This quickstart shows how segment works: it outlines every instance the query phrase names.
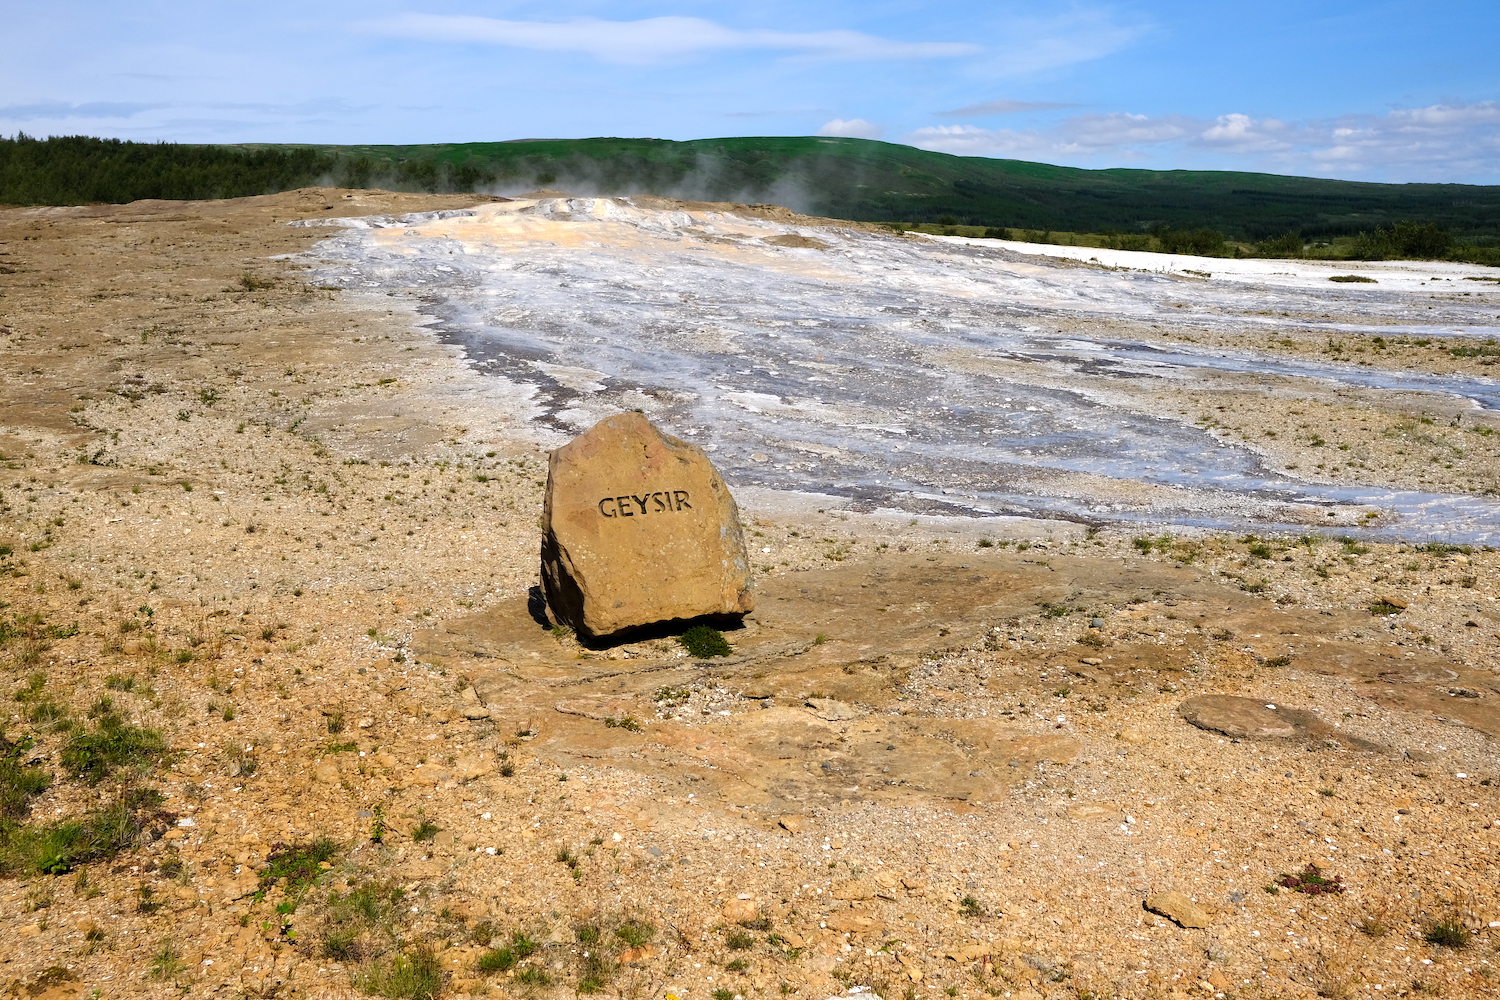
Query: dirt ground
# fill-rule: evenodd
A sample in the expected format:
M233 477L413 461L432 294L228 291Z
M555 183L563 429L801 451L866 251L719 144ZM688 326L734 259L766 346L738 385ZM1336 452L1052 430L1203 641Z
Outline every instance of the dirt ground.
M741 498L758 576L758 606L723 659L694 661L671 637L594 650L547 626L533 596L546 442L528 425L528 399L476 374L417 324L408 300L310 287L296 258L328 233L287 221L463 207L475 199L319 189L237 201L0 211L0 660L8 770L44 770L51 787L0 817L10 843L126 801L132 846L38 872L36 854L0 853L0 997L262 997L445 996L822 997L871 989L884 998L1500 996L1500 709L1500 629L1494 550L1085 527L1061 521L857 515L760 492ZM1482 492L1496 468L1468 438L1450 468L1430 460L1470 428L1418 422L1353 453L1349 475ZM1387 427L1391 416L1350 395L1285 415L1212 409L1210 419L1309 470L1337 441L1300 445L1294 424ZM107 720L160 731L166 745L139 768L75 775L69 747ZM1456 371L1445 353L1411 347L1401 364ZM1335 890L1296 879L1314 864Z

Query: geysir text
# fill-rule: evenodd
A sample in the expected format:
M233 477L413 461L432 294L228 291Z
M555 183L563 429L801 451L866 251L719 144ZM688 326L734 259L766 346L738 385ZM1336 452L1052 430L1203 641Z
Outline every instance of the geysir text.
M642 516L653 513L676 512L691 508L688 491L677 490L668 492L655 492L640 496L633 495L603 498L598 503L598 509L603 516L608 518Z

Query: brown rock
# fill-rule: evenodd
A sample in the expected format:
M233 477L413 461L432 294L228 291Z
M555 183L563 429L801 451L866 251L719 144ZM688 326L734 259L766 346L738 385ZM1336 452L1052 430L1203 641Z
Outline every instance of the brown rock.
M878 923L872 912L852 910L837 911L827 916L825 920L827 927L841 933L854 933L867 932L878 929Z
M852 879L840 883L834 886L831 891L831 897L836 900L845 901L858 901L872 899L877 894L877 887L862 879Z
M788 832L794 834L801 831L803 824L803 817L799 814L790 814L782 817L779 821L779 825Z
M1167 917L1184 928L1200 928L1208 926L1211 919L1210 914L1184 894L1174 890L1156 894L1147 898L1143 903L1148 911Z
M617 959L620 964L630 965L642 962L653 958L659 953L655 946L647 944L639 947L628 948L620 952Z
M661 433L640 413L623 413L605 420L551 455L543 515L542 574L548 605L555 618L588 636L607 636L642 626L708 616L740 616L754 609L749 570L737 508L727 487L702 449Z
M1272 702L1226 695L1200 695L1188 699L1179 706L1179 714L1189 723L1201 729L1217 732L1232 738L1245 739L1290 737L1296 734L1298 728L1268 707Z
M724 919L734 923L754 920L758 914L758 904L752 899L735 898L726 902L721 911Z

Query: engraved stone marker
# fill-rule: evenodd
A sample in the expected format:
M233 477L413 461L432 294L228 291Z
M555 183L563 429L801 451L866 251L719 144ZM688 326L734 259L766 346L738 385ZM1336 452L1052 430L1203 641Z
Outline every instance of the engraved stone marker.
M652 624L715 615L743 615L753 609L749 568L735 501L702 449L660 432L642 414L630 412L609 417L551 455L543 515L542 582L553 617L586 636L601 637Z

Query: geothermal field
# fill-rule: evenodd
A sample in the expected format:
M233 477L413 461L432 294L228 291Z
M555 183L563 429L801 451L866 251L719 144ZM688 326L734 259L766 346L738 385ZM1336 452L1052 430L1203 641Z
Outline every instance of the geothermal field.
M645 199L542 198L492 204L474 212L346 222L353 230L319 247L318 283L415 298L431 332L462 349L473 370L529 390L527 416L537 428L575 434L612 411L640 408L704 447L740 487L820 494L842 509L966 515L1058 515L1089 523L1162 521L1212 527L1378 526L1392 537L1492 541L1500 513L1495 494L1500 447L1473 438L1468 477L1412 468L1393 476L1376 428L1359 411L1408 409L1468 429L1489 430L1500 406L1500 382L1443 354L1415 370L1411 361L1455 343L1480 345L1500 334L1500 290L1483 267L1447 264L1341 264L1228 260L1018 244L805 224L726 206L687 207ZM1231 427L1221 412L1257 411L1250 427ZM1305 449L1333 433L1326 455ZM1369 282L1329 282L1350 273Z
M1491 268L1445 263L1211 259L912 234L756 206L536 194L514 199L319 188L231 201L0 210L0 695L0 997L636 997L651 1000L997 997L1056 1000L1500 995L1499 782L1500 278ZM538 562L547 452L623 409L707 450L739 504L757 601L722 657L695 657L670 633L614 644L580 642L540 601Z

